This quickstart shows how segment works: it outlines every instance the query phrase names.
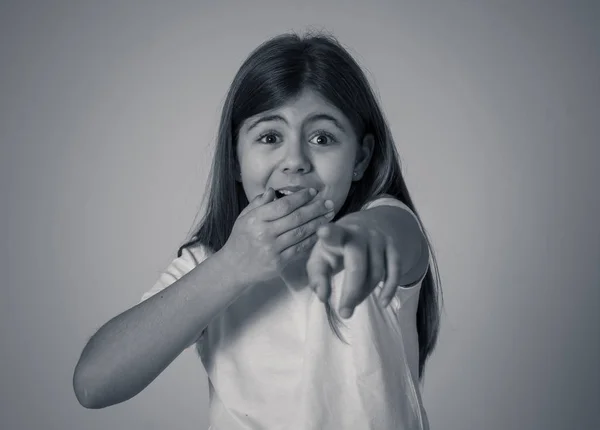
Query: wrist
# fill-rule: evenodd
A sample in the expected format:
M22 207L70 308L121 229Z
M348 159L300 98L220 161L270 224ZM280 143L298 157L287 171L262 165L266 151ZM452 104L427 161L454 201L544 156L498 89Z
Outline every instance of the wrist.
M252 278L252 274L247 271L241 260L241 256L236 253L234 248L233 249L225 245L214 254L213 259L216 260L219 270L223 275L227 277L231 285L242 286L249 283Z
M248 287L261 282L267 281L276 275L264 271L262 267L255 264L246 257L243 252L238 252L234 246L228 246L226 243L215 255L219 263L218 263L221 270L227 277L231 283L240 287Z

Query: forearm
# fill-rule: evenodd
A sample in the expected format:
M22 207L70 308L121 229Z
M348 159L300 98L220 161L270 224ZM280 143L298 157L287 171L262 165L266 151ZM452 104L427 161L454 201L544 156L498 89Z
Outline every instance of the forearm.
M114 318L104 325L90 340L84 349L75 371L73 382L76 395L82 405L89 408L101 408L125 401L138 394L158 376L201 332L216 315L234 301L247 287L222 254L216 253L180 279L159 293Z
M358 211L347 215L336 222L340 224L353 225L363 228L370 228L378 230L393 242L400 257L402 272L400 286L408 286L419 280L425 272L429 259L428 247L425 237L413 215L406 210L393 206L380 206L369 209Z

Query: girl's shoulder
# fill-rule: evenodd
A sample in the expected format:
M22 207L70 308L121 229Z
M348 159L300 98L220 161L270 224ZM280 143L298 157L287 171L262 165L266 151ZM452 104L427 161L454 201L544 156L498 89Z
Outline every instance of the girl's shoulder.
M397 197L387 194L382 194L375 196L368 200L363 206L362 210L373 208L379 206L383 206L387 205L400 207L412 213L411 209L407 205L401 201Z
M202 261L208 258L211 254L210 249L203 244L197 241L197 237L193 236L188 243L192 243L191 244L182 248L181 255L179 258L195 266L199 265Z
M158 278L152 288L143 294L141 301L143 301L166 288L192 270L209 257L211 253L207 247L200 243L192 243L197 239L194 236L189 242L194 244L182 248L181 255L175 257L159 274Z

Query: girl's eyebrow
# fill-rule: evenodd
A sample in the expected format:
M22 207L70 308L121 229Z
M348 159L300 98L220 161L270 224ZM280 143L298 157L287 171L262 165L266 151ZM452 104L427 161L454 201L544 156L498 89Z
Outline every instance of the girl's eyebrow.
M247 129L247 132L251 130L255 127L262 122L277 121L281 121L287 124L288 124L287 120L283 117L281 115L275 114L271 114L273 115L266 115L261 117L252 123Z
M330 122L341 131L344 133L346 133L345 129L339 121L334 117L326 113L317 113L312 115L311 115L304 121L309 122L315 122L321 120L329 121Z
M315 122L321 120L325 120L330 122L340 130L345 133L347 133L345 129L339 121L334 117L329 114L325 113L317 113L310 115L306 118L305 122ZM259 118L255 121L248 127L247 131L249 131L255 127L262 122L275 121L281 121L288 125L289 125L288 121L282 116L278 114L272 114L270 115L266 115Z

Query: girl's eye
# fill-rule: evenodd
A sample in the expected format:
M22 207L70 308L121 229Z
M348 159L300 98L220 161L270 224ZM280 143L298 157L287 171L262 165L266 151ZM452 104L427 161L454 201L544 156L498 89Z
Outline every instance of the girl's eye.
M323 146L331 143L336 141L335 137L331 134L325 131L318 131L316 135L310 141L311 143L315 143L316 145Z
M330 133L323 130L319 130L316 134L309 142L313 143L319 146L324 146L332 143L337 141L335 137ZM258 139L259 142L269 145L280 143L281 139L281 135L275 131L271 130L262 134Z
M258 140L263 143L268 144L273 144L278 143L276 138L279 138L279 134L272 131L270 131L261 135Z

